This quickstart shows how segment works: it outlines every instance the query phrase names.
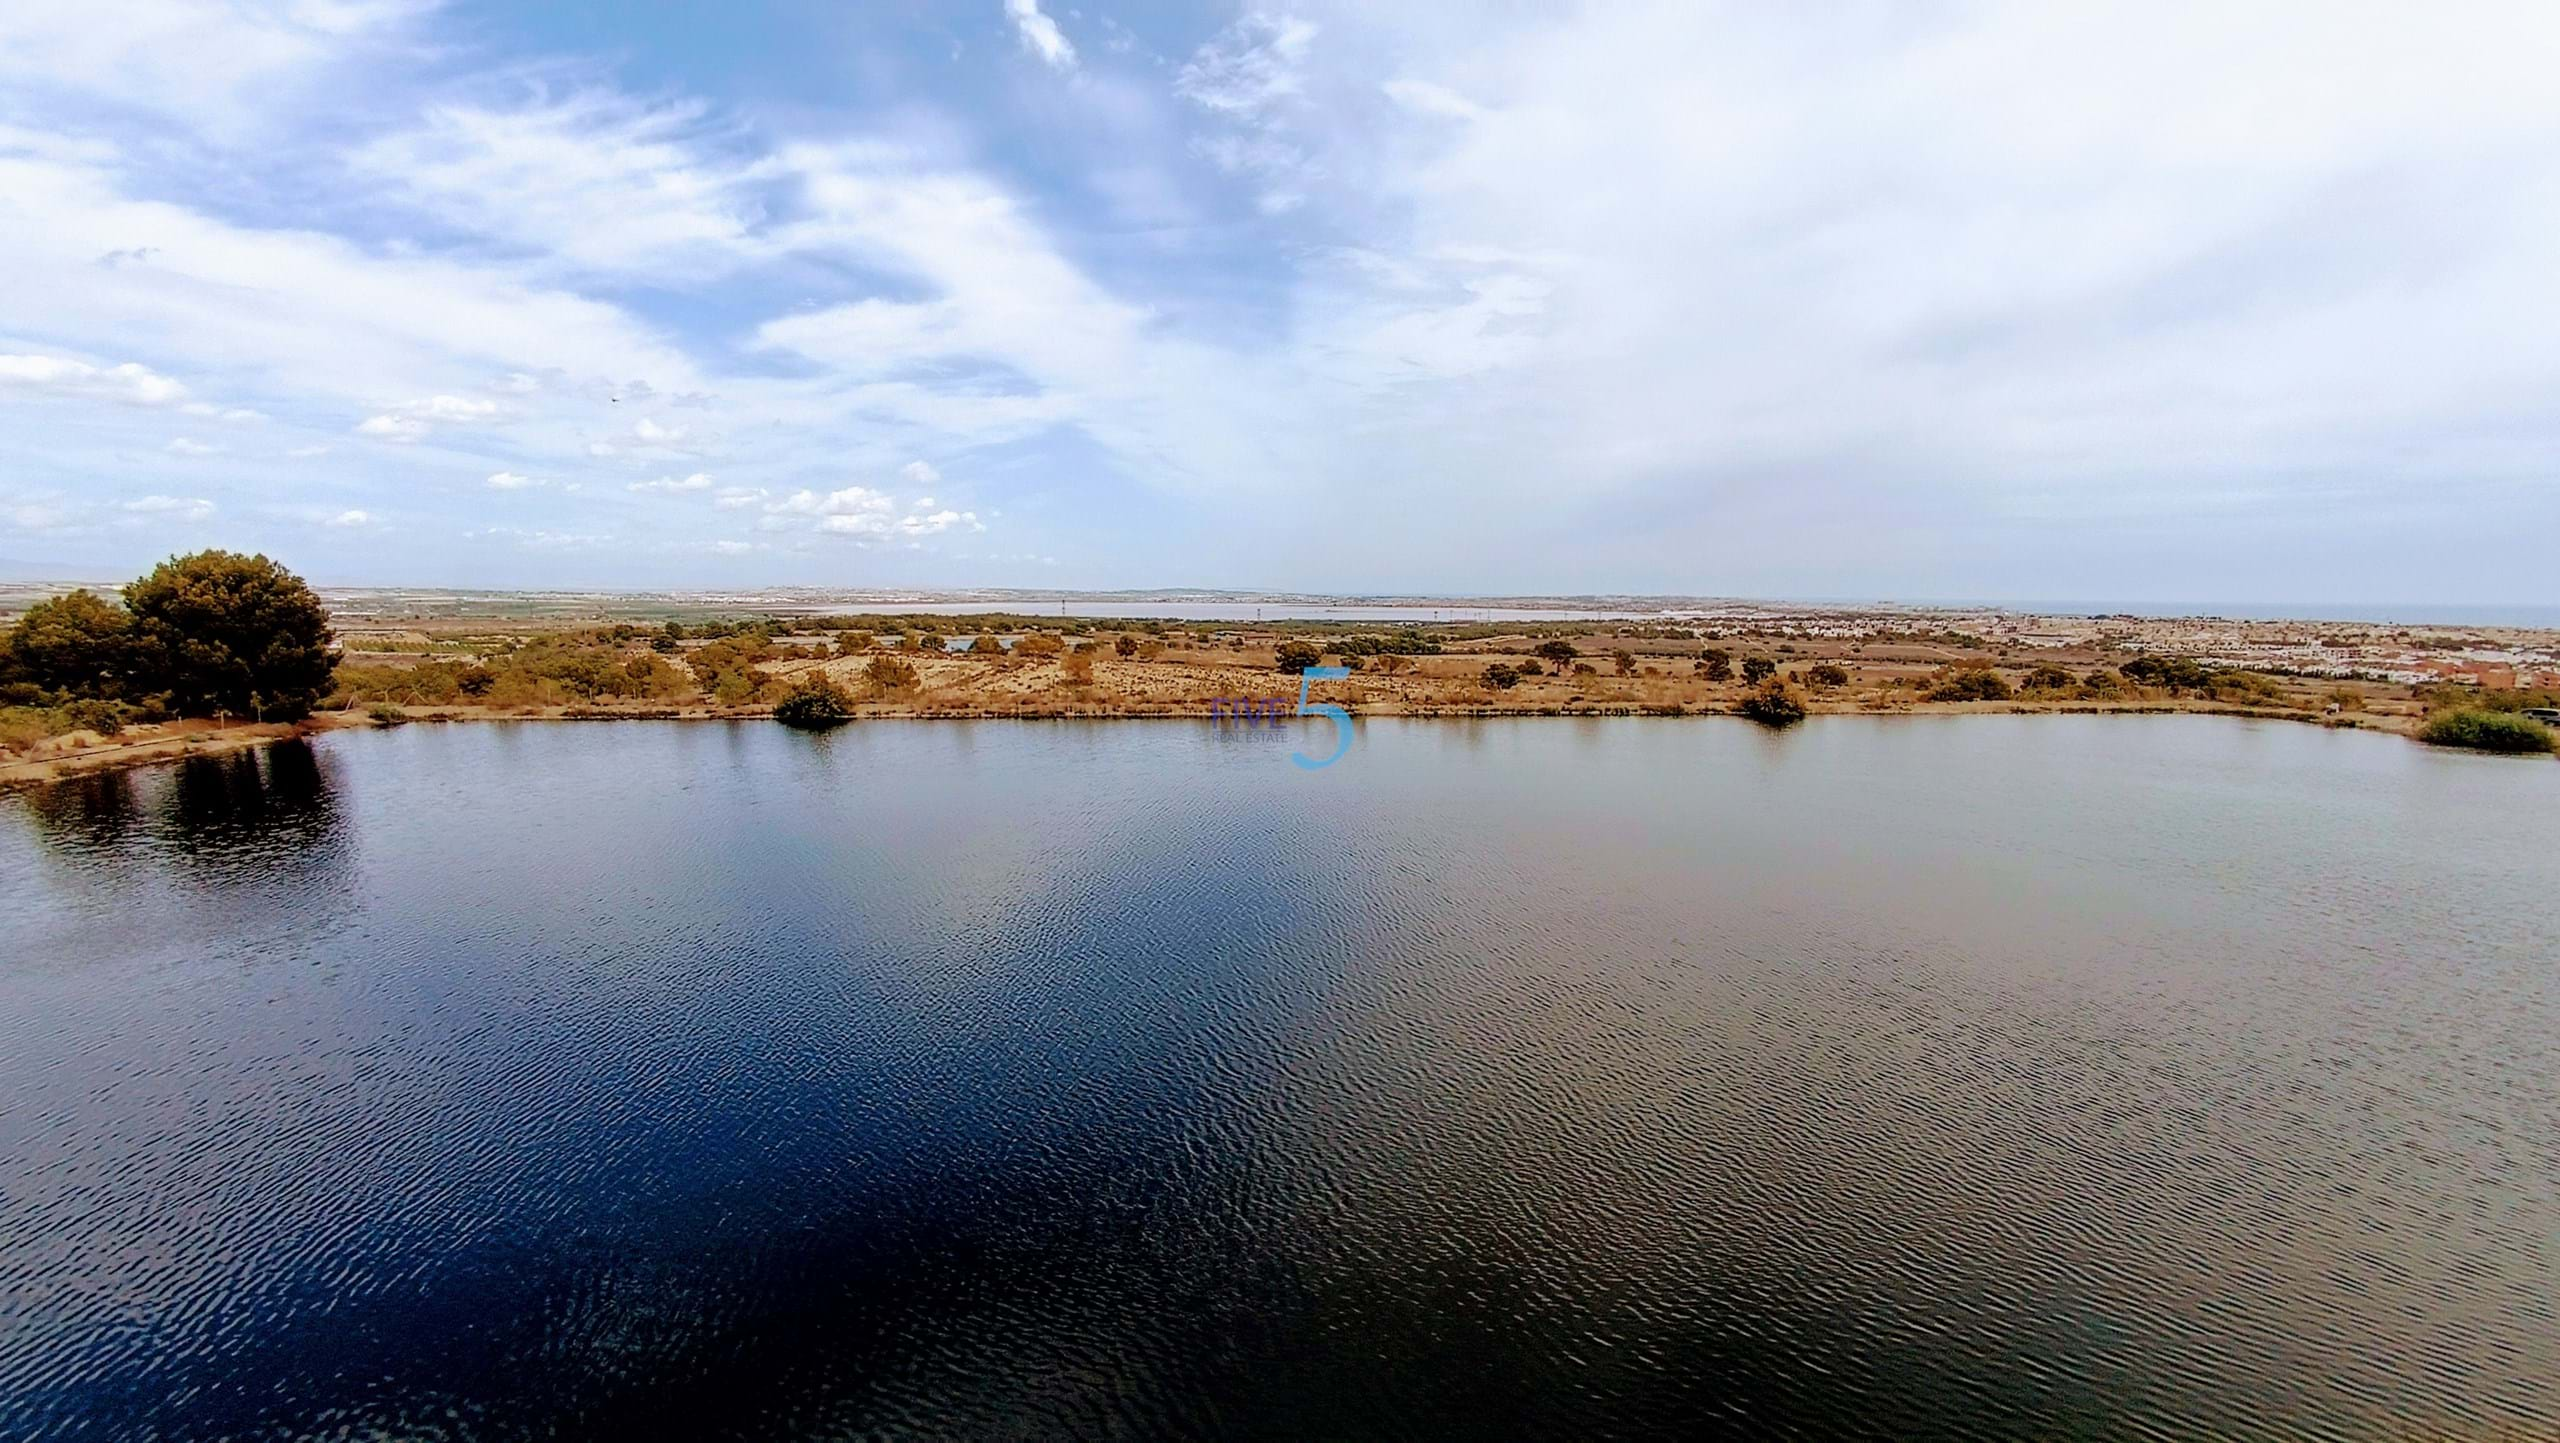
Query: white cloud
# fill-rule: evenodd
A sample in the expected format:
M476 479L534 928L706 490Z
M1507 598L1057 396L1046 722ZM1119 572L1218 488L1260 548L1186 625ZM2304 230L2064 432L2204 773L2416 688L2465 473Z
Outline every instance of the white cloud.
M0 126L0 188L13 223L0 226L0 272L11 276L11 326L29 334L148 335L158 358L250 380L272 394L366 406L397 419L410 413L378 406L383 394L427 394L497 370L644 381L677 395L703 389L690 363L618 308L561 291L504 262L449 258L363 245L319 232L240 225L160 198L111 152L104 158L23 144ZM96 263L101 254L141 249L155 251L145 283Z
M291 448L284 454L293 459L308 459L329 454L332 448L324 444L310 444Z
M763 501L769 492L762 488L728 487L721 490L714 503L718 508L730 510L743 509L754 506Z
M855 485L824 494L808 489L800 490L766 508L772 514L826 517L847 516L889 512L895 509L894 499L883 493Z
M1236 115L1258 113L1304 92L1302 68L1318 28L1299 17L1255 12L1243 17L1221 35L1202 47L1178 74L1176 87L1187 97L1211 110Z
M486 399L447 395L437 395L402 404L365 420L355 428L358 433L400 444L412 444L422 439L440 425L484 425L506 414L500 404Z
M978 521L975 513L945 509L925 514L912 514L899 518L895 528L901 535L911 536L931 535L953 530L983 531L986 527Z
M359 423L355 429L358 433L399 444L412 444L428 434L430 426L419 418L382 414L370 417Z
M1307 87L1306 63L1317 29L1299 17L1250 12L1196 53L1177 75L1179 92L1212 113L1225 129L1199 138L1194 147L1225 171L1259 178L1263 183L1255 208L1266 216L1286 215L1307 204L1306 187L1322 175L1322 168L1294 131Z
M222 448L181 436L170 440L164 449L170 454L188 457L200 457L218 454Z
M237 424L260 423L268 419L265 414L253 409L236 407L225 408L202 402L188 402L178 409L184 414L212 419L217 419Z
M1451 120L1468 121L1484 118L1487 113L1484 108L1447 87L1410 77L1401 77L1384 83L1383 92L1400 105L1418 114Z
M354 153L353 163L447 223L509 242L541 265L609 275L679 275L689 279L735 267L758 251L750 232L764 211L753 190L756 167L714 159L711 146L721 139L697 103L649 107L606 92L593 91L510 111L456 103L431 107L420 126L386 135Z
M594 549L615 544L616 538L610 534L501 526L464 532L466 539L507 541L528 549L549 551Z
M712 487L713 479L708 473L697 472L681 478L671 477L629 484L627 489L635 493L652 494L676 494L703 491Z
M506 490L516 490L540 488L549 484L546 480L507 471L499 471L488 476L484 483L489 489Z
M11 504L0 510L0 516L5 516L9 529L30 534L47 534L71 531L84 528L84 514L76 508L53 502L25 502Z
M249 130L346 50L396 28L421 6L399 3L352 3L348 0L252 0L210 5L193 0L119 0L112 4L70 7L39 4L0 6L0 87L18 97L99 99L229 134Z
M915 508L901 515L896 498L877 490L856 486L825 493L805 489L766 506L765 527L775 529L807 523L822 533L868 540L921 537L954 530L984 530L975 513L950 510L926 511L930 500L915 502Z
M586 446L587 454L598 458L639 457L665 458L703 455L711 449L710 438L697 436L692 428L683 424L663 423L646 416L637 419L626 433L595 439Z
M1054 21L1040 10L1038 0L1005 0L1005 12L1014 25L1023 46L1053 68L1072 68L1076 62L1076 52Z
M899 469L901 477L911 485L930 486L936 484L941 479L939 471L929 463L922 460L915 460L907 463Z
M360 509L348 509L335 514L321 523L329 527L341 529L362 529L372 525L373 519L367 511Z
M104 368L76 360L36 355L0 355L0 396L15 391L110 400L138 406L160 406L181 403L188 393L184 386L137 363L128 362Z
M124 502L120 509L137 517L164 518L187 522L200 522L210 518L216 510L215 504L206 499L153 494Z

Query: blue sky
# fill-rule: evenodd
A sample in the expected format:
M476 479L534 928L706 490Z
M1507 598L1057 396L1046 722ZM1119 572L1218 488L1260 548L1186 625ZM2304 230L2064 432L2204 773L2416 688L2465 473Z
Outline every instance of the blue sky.
M1670 4L1225 8L1037 3L424 4L393 0L117 0L0 10L0 569L112 577L198 544L265 549L321 581L475 585L965 585L1863 596L2550 603L2560 508L2560 10L2546 4Z

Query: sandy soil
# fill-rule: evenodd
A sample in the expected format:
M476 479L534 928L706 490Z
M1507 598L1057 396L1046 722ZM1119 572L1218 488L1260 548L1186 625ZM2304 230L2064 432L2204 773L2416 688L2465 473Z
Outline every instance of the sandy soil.
M335 718L322 718L297 724L218 724L211 720L186 720L130 728L111 738L82 730L51 738L21 750L0 749L0 789L39 785L89 773L245 750L344 722Z

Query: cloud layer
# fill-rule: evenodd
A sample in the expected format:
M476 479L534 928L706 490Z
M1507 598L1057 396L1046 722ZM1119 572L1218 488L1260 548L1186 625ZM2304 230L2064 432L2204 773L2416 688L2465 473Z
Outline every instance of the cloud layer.
M343 579L658 584L747 580L2105 598L2548 600L2536 539L2558 533L2560 97L2546 79L2560 12L2519 4L2186 7L1985 3L1911 11L1640 3L1538 10L1320 5L1148 20L1003 0L964 20L745 13L754 64L702 70L679 32L527 42L417 4L120 3L0 14L0 462L0 552L109 567L182 543L258 544ZM809 55L861 64L858 104Z

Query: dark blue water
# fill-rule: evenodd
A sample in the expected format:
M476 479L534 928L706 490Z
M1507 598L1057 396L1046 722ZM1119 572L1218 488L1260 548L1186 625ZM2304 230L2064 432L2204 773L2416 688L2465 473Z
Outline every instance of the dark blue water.
M1717 720L1374 723L1329 771L1291 767L1288 740L1185 723L888 723L811 736L761 724L484 725L354 734L0 801L0 1438L1696 1437L2543 1436L2560 1412L2560 765L2442 754L2389 738L2198 718L1819 719L1784 735Z

